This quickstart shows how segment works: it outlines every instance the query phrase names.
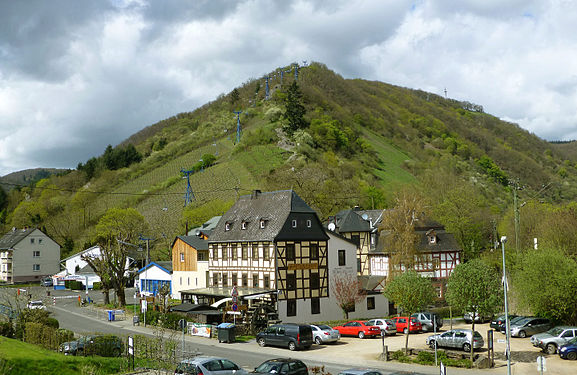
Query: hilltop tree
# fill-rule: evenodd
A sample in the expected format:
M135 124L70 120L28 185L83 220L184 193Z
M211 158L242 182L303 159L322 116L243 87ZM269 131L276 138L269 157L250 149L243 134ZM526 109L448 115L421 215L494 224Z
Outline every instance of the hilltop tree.
M306 128L308 125L304 117L306 110L302 102L302 93L296 81L293 81L291 85L289 86L285 100L285 111L283 116L287 121L286 131L291 134L300 129Z
M146 231L148 227L143 216L133 208L122 209L116 208L112 208L100 219L96 227L96 234L95 239L101 250L100 257L89 257L84 258L101 278L105 286L114 289L117 296L120 306L125 306L126 302L124 289L129 278L127 271L128 244L138 241L139 235Z
M466 263L462 263L456 266L448 281L446 297L447 302L454 308L463 312L471 313L473 317L471 330L474 332L475 328L475 316L490 316L494 314L502 307L503 295L500 275L492 268L480 259L475 259ZM471 360L473 360L474 347L471 344Z
M401 274L388 281L383 292L386 298L393 302L409 319L413 313L417 312L433 302L435 298L435 290L430 280L421 276L416 272L411 270ZM409 329L405 331L405 354L408 350ZM407 322L407 328L410 328L410 322Z
M359 280L355 275L343 274L336 274L332 279L331 290L339 306L342 310L346 319L349 319L349 313L355 310L355 305L363 301L366 297L366 295Z

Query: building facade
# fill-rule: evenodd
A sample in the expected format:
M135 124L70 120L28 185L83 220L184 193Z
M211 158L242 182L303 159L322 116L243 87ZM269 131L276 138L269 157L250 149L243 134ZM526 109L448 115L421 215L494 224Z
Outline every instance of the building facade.
M205 288L208 284L208 243L206 239L200 236L193 235L189 236L179 236L173 241L172 248L172 298L181 299L181 290L188 290L196 288Z

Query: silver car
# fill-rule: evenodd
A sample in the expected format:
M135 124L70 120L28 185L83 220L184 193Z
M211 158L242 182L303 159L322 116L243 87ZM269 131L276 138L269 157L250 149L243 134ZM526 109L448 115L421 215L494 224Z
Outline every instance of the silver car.
M200 374L207 375L231 375L235 374L240 375L248 375L248 372L233 362L224 358L200 356L181 361L177 366L174 374L196 375Z
M439 315L429 312L419 312L421 313L416 313L411 316L416 318L421 323L423 331L428 331L430 332L435 331L439 331L442 326L443 326L443 322Z
M476 331L473 334L473 331L469 329L454 329L440 334L429 336L426 340L426 344L433 348L435 347L435 342L437 347L445 347L462 349L468 353L471 349L471 345L473 345L474 349L481 349L484 345L484 340L480 333Z
M366 322L369 325L379 326L381 328L381 332L383 332L384 330L385 335L396 335L397 331L396 324L393 320L387 319L372 319Z
M334 329L327 325L311 325L313 336L313 341L319 345L325 343L333 343L339 340L341 336L339 331Z
M541 348L549 354L555 354L558 348L569 342L572 338L577 337L577 327L573 326L560 326L553 328L546 332L533 335L531 338L531 342L533 346Z
M532 335L538 333L545 332L551 328L551 324L548 319L532 317L527 317L516 322L510 325L511 336L524 338Z

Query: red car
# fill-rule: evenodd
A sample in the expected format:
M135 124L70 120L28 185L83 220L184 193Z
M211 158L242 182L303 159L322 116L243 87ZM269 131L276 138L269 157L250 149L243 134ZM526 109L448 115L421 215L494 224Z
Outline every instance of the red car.
M390 320L394 320L396 324L397 332L400 332L407 333L407 322L409 318L410 317L395 317ZM409 333L420 332L422 331L422 325L415 317L411 317L410 320Z
M340 326L336 326L332 328L338 330L341 335L357 336L362 339L368 336L369 337L380 336L381 332L380 327L367 324L367 322L363 321L350 321Z

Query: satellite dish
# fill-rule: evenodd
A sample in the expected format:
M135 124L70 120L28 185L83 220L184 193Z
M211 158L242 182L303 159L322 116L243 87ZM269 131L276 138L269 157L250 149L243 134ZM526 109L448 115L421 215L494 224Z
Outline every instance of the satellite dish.
M330 223L328 224L328 228L330 231L334 231L336 227L335 223Z
M366 221L366 219L367 221L369 217L368 214L364 213L361 217L362 217L362 219Z

